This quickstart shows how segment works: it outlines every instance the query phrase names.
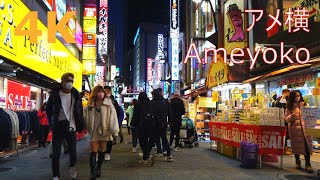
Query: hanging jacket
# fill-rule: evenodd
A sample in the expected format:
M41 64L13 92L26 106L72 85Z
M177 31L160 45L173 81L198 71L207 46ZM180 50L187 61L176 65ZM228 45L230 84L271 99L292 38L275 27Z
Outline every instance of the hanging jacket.
M4 110L10 117L12 129L11 136L11 138L17 138L19 135L19 121L17 116L15 112L8 110Z
M0 110L0 147L3 148L8 148L10 143L12 133L12 129L11 120L9 114L7 114L1 107Z

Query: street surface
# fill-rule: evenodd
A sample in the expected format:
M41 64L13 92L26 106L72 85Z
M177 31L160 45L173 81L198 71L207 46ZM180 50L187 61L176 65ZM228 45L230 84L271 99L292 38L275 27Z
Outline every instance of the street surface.
M294 169L294 158L289 156L284 157L284 169L279 169L268 166L263 166L262 169L244 169L240 167L240 162L238 161L209 150L209 143L200 143L200 146L192 149L185 149L181 152L173 152L174 162L164 162L164 157L156 157L153 167L146 167L138 164L138 155L131 152L131 138L125 133L126 141L124 143L113 146L113 150L111 156L111 161L104 161L102 169L102 176L99 180L151 180L186 179L190 180L233 179L241 180L256 179L286 179L285 176L289 179L317 179L316 172L310 177L306 172ZM48 149L32 150L20 154L20 159L13 157L5 159L0 159L0 180L46 180L51 179L51 159L48 158ZM77 167L79 175L77 180L88 180L90 172L89 161L89 156L90 152L88 144L88 137L78 142L78 160ZM69 179L68 170L69 156L63 154L61 158L61 180L65 180ZM316 169L320 169L319 155L314 155L312 165ZM3 172L8 167L9 171ZM303 166L304 168L304 161L302 161Z

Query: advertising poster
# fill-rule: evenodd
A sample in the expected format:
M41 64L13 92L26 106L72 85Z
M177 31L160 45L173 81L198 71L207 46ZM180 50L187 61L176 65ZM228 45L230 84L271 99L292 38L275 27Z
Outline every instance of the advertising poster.
M24 109L28 108L28 102L30 99L31 87L20 83L9 80L8 79L7 88L7 92L6 103L8 108L13 109Z

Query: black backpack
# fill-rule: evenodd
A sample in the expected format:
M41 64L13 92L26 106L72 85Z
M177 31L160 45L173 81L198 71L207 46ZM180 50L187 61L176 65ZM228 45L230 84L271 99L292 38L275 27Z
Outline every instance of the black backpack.
M143 113L144 115L140 122L140 127L143 128L153 129L158 127L159 123L158 124L158 119L154 112L151 109L150 104L144 106L145 108L145 113Z

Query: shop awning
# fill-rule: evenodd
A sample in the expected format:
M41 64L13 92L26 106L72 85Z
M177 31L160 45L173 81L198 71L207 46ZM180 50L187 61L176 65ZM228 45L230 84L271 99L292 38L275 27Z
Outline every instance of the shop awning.
M279 75L286 73L287 73L298 70L306 68L311 66L311 64L303 64L301 65L292 65L288 67L278 70L271 72L265 75L264 74L262 78L261 76L261 79L265 79L271 77Z
M241 83L244 84L251 83L256 81L263 77L265 75L259 75L261 76L257 76L244 81Z

